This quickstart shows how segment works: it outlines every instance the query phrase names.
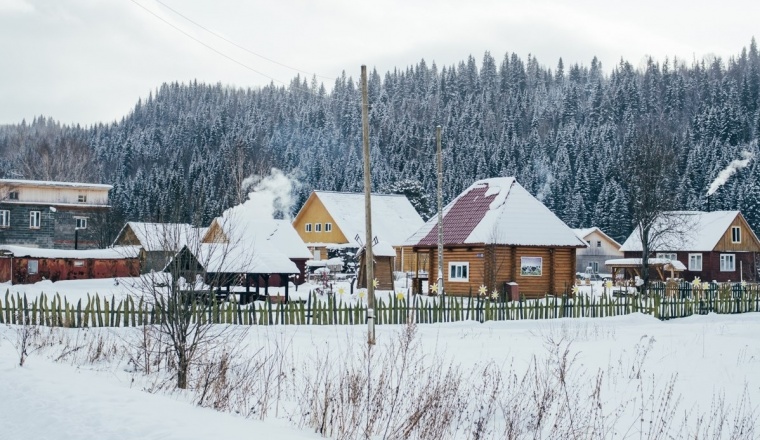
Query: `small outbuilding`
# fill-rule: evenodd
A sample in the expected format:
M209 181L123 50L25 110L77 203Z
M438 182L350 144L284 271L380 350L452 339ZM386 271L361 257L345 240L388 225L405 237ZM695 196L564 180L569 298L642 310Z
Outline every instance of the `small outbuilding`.
M381 290L394 290L394 279L393 275L394 263L396 256L396 252L392 246L383 242L378 242L372 245L373 259L374 260L373 271L374 277L378 282L376 289ZM359 264L357 280L357 288L367 288L366 257L366 247L362 247L358 252Z
M134 246L115 247L104 249L78 250L68 250L36 248L8 245L2 245L0 249L0 282L6 282L11 281L12 284L29 284L45 280L57 281L64 280L105 278L122 277L133 277L139 275L139 248Z

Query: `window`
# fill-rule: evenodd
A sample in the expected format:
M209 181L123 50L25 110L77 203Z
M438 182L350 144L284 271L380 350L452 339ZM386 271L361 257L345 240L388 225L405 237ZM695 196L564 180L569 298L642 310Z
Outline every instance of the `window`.
M76 267L83 267L84 265L84 261L82 260L75 260L73 264Z
M11 200L18 200L19 196L19 195L18 191L12 191L8 193L8 199Z
M325 223L325 232L331 232L332 228L332 224L330 223Z
M38 260L28 260L27 269L27 274L30 275L37 274L38 272Z
M79 217L77 217L75 218L76 222L76 229L86 229L87 227L87 218Z
M720 254L720 271L725 272L735 271L735 254Z
M315 232L321 232L322 228L322 224L320 223L316 223L315 226Z
M597 241L596 243L596 247L599 248L603 247L602 246L602 242L601 241Z
M599 267L599 263L597 262L592 262L590 263L593 271L593 273L598 273Z
M521 263L520 276L542 276L542 257L521 257Z
M689 268L688 266L689 271L701 271L702 269L702 256L701 252L696 254L689 254Z
M306 223L305 226L305 232L311 232L312 230L312 224L310 223Z
M737 226L733 226L735 227L732 227L732 243L741 243L741 227Z
M657 253L656 256L656 258L662 259L677 260L677 254L675 253Z
M78 202L81 203L86 203L87 201L87 195L85 194L79 194L78 197Z
M0 210L0 228L6 228L10 226L10 211L6 210Z
M449 265L449 281L465 282L469 280L469 263L465 262L450 262Z
M41 212L39 211L30 211L30 228L33 229L39 229L40 227L41 221Z

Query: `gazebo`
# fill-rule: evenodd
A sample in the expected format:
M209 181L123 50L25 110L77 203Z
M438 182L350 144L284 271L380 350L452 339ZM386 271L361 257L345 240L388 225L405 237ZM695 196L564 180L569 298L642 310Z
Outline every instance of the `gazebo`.
M628 277L633 278L636 276L641 277L642 258L624 258L620 259L605 260L605 265L611 268L612 278L615 281L618 272L622 271L624 279L628 274ZM679 274L687 269L684 264L677 260L661 258L648 258L648 266L655 271L659 276L659 280L666 281L665 271L670 272L670 278L674 278Z

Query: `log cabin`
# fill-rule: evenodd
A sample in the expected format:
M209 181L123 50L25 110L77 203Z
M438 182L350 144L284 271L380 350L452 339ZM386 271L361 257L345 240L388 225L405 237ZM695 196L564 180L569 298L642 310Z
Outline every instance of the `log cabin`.
M477 180L443 209L443 280L445 294L462 296L475 295L483 288L490 292L504 292L507 285L524 297L531 298L569 293L574 283L577 249L587 247L585 243L559 218L511 177ZM433 217L407 241L415 252L425 256L426 266L417 271L438 274L437 217ZM432 276L429 284L434 285L436 276Z

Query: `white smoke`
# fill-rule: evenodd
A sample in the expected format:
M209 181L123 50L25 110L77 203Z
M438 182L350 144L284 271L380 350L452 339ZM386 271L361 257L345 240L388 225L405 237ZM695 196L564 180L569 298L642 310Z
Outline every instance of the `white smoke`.
M291 220L291 214L295 201L293 194L294 190L298 185L298 181L285 175L282 171L276 168L272 168L269 174L263 176L257 175L253 175L245 179L242 185L244 190L252 189L248 194L248 200L243 203L244 207L255 212L259 218L282 218L287 220Z
M554 180L554 178L550 168L547 164L541 161L535 161L534 164L536 170L537 180L544 180L537 192L536 197L539 201L544 202L544 199L548 196L551 191L551 186Z
M707 196L710 196L728 181L728 179L740 169L744 168L749 165L750 162L753 157L753 153L745 150L741 152L742 159L733 160L726 168L722 170L711 184L707 192Z

